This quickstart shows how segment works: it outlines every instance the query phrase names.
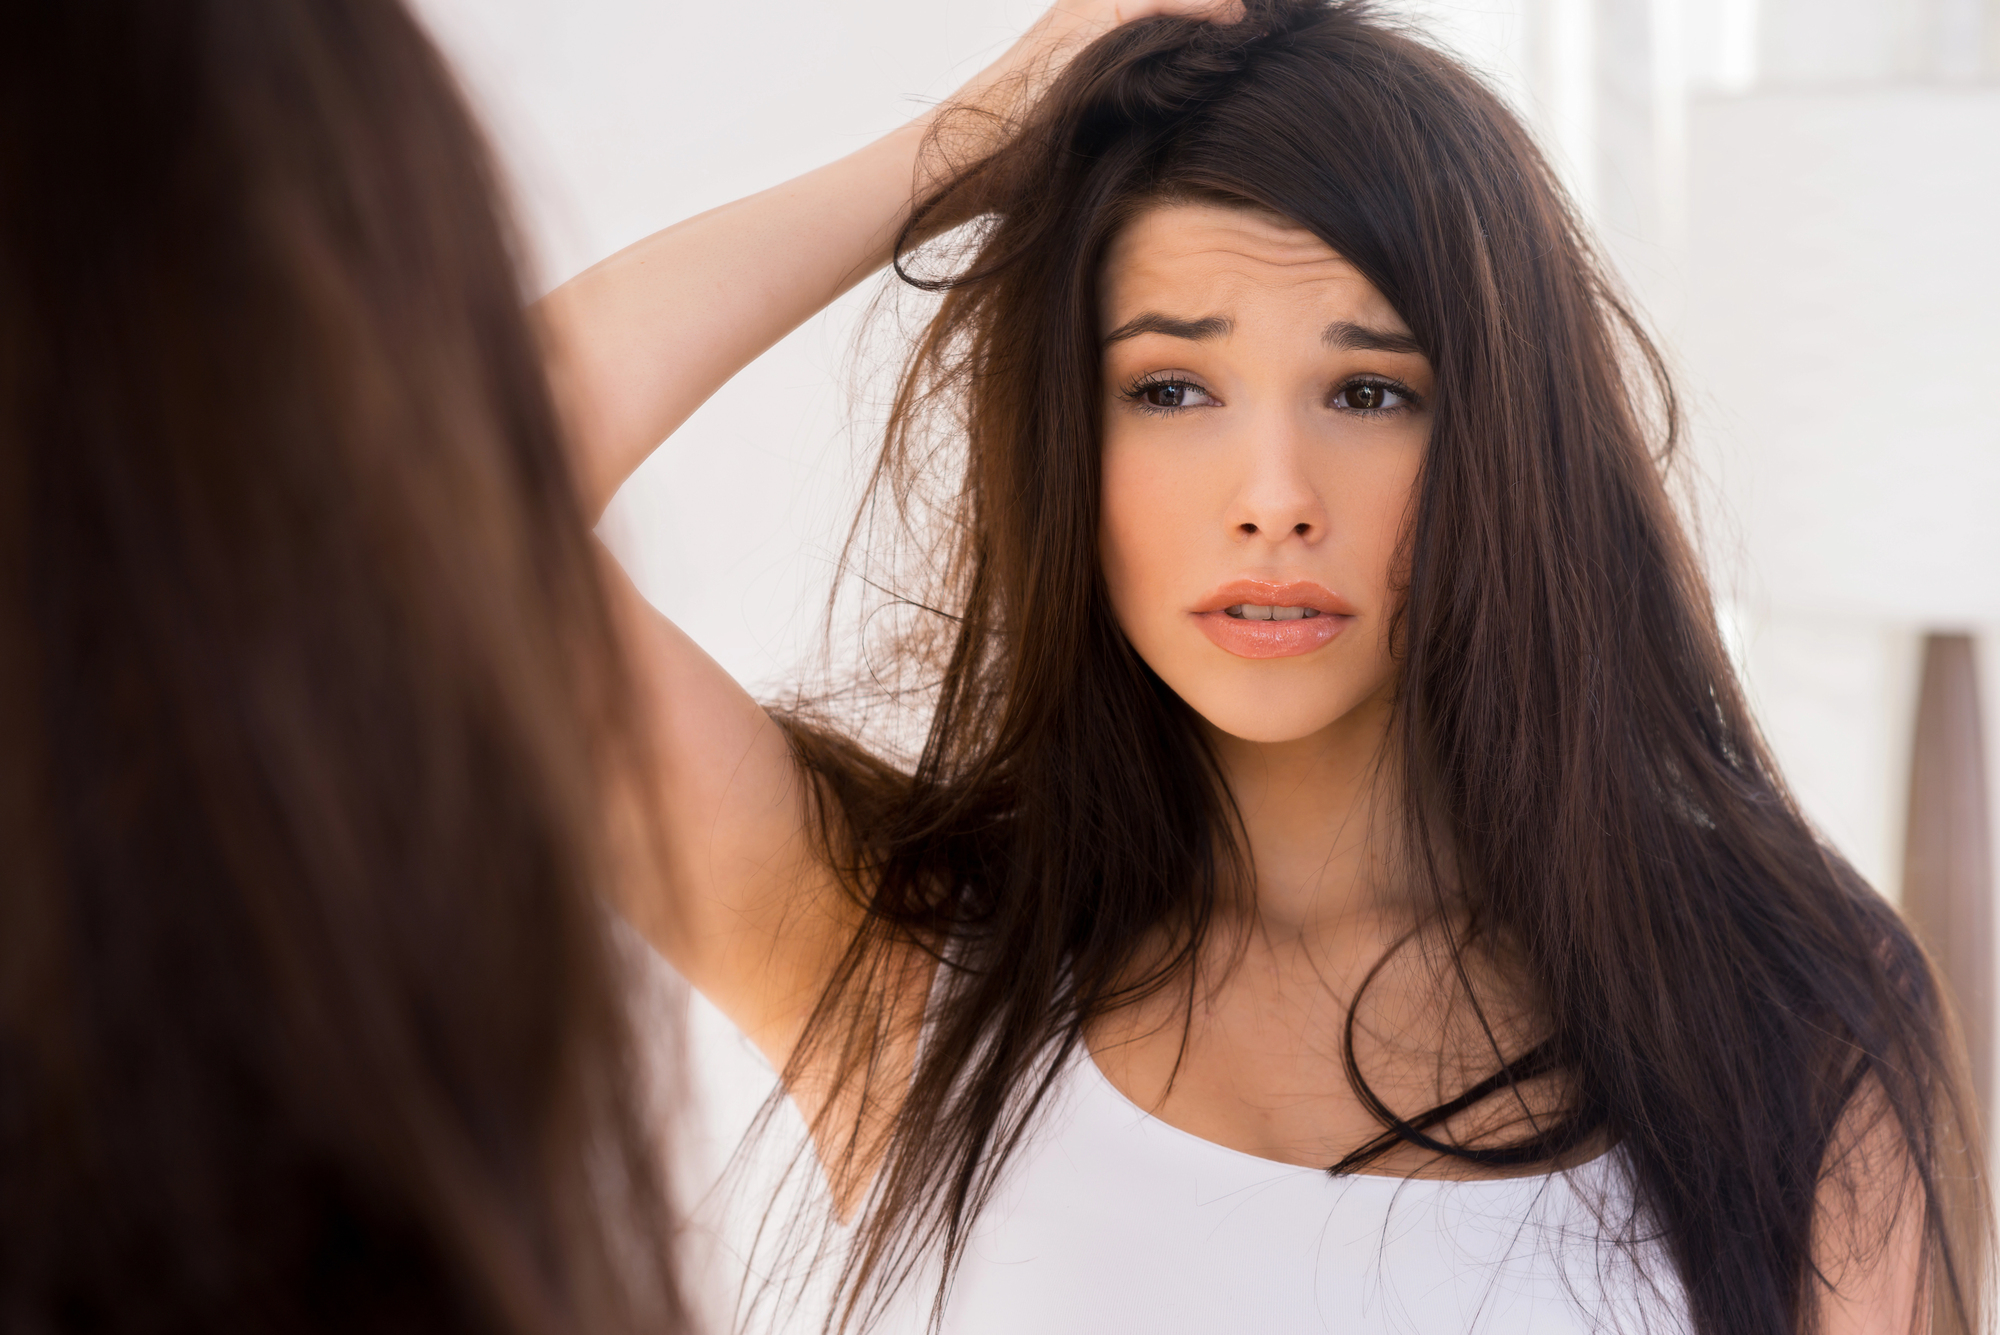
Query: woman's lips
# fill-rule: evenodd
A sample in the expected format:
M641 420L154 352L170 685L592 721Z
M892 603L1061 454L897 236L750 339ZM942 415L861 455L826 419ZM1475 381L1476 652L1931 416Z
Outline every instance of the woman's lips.
M1287 621L1238 619L1221 610L1195 614L1198 624L1211 641L1226 651L1245 658L1277 658L1309 653L1328 643L1353 621L1353 617L1325 613Z
M1198 624L1211 641L1227 652L1244 658L1263 659L1303 655L1325 646L1356 618L1356 609L1337 594L1312 581L1273 582L1241 578L1217 589L1192 609ZM1305 615L1286 619L1256 619L1231 615L1229 609L1246 606L1250 607L1304 609Z

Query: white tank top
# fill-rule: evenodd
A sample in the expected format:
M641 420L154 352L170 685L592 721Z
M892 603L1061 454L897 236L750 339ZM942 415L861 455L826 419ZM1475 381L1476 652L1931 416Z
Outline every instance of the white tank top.
M1244 1154L1183 1132L1146 1113L1115 1090L1080 1045L985 1212L974 1224L945 1310L945 1335L1270 1335L1274 1333L1552 1335L1605 1331L1678 1335L1688 1329L1680 1286L1659 1247L1606 1241L1629 1236L1630 1196L1615 1152L1564 1173L1498 1180L1452 1181L1375 1176L1342 1177ZM922 1332L936 1288L918 1277L903 1291L882 1331L905 1335Z

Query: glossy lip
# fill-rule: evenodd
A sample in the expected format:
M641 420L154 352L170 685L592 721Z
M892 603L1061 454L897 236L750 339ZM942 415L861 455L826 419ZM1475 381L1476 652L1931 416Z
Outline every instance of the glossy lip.
M1314 581L1275 582L1246 578L1223 584L1190 609L1202 631L1220 648L1241 658L1262 659L1297 656L1310 653L1330 642L1358 616L1358 610L1344 598ZM1304 607L1319 612L1319 616L1289 621L1252 621L1229 617L1224 609L1244 603L1272 606Z

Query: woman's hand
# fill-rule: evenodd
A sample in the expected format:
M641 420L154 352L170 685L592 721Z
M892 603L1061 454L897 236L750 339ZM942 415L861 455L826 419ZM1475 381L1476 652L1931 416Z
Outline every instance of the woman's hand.
M983 112L952 126L950 158L961 162L997 145L1015 109L1033 100L1084 45L1123 23L1167 14L1228 22L1242 17L1243 0L1060 0L999 58L943 105L854 154L784 184L671 226L571 279L541 302L553 377L568 428L576 470L593 518L630 473L707 398L763 351L884 263L914 201L935 185L938 165L925 159L940 117L962 108Z
M1047 35L1061 41L1086 43L1123 24L1147 18L1164 16L1192 18L1213 22L1233 22L1242 18L1244 11L1242 0L1057 0L1030 31L1030 36L1048 24Z
M932 117L961 107L993 114L989 124L1005 127L1008 112L1038 97L1078 50L1117 27L1146 18L1169 16L1225 23L1240 20L1245 12L1242 0L1057 0L1000 59L976 76ZM974 156L983 145L956 142L956 149L972 148Z
M1188 17L1212 21L1231 22L1243 17L1242 0L1058 0L1045 15L1047 19L1091 25L1093 37L1107 30L1138 19L1162 16Z

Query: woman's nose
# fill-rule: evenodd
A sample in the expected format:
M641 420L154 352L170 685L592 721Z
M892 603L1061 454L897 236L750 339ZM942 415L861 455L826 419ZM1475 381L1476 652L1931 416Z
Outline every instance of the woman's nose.
M1309 443L1301 430L1291 423L1265 421L1243 443L1244 463L1237 492L1230 506L1230 521L1240 538L1280 542L1296 537L1311 545L1326 533L1327 515L1323 499L1307 468Z

